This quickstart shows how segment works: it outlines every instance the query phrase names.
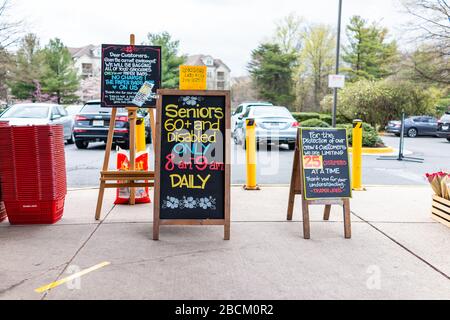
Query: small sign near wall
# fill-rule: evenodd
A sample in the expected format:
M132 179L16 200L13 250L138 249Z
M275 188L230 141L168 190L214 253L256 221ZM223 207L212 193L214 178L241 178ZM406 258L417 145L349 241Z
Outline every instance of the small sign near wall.
M207 66L180 66L180 90L207 90Z
M345 87L345 76L343 75L329 75L329 88L341 88L341 89Z

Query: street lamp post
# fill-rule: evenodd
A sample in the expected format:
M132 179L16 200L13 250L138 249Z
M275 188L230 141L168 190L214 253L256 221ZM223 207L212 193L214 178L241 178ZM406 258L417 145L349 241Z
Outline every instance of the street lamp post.
M339 7L338 20L337 41L336 65L336 75L339 75L340 61L340 54L341 36L341 32L342 10L342 6L343 0L339 0ZM333 114L333 127L335 128L337 124L337 116L338 94L338 88L334 88L334 93Z

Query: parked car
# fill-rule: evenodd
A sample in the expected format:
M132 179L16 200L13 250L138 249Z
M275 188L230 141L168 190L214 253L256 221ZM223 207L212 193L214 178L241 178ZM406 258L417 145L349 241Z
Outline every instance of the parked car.
M68 114L74 118L80 112L83 107L83 105L69 105L65 107Z
M100 101L91 101L86 103L79 113L75 117L75 123L73 132L77 148L82 149L87 149L92 142L107 142L108 135L111 117L112 109L101 107ZM128 111L122 108L117 109L116 123L113 142L124 149L129 149L129 134ZM138 113L138 117L144 119L146 124L146 134L147 142L151 142L151 136L149 126L148 115L143 116L140 110Z
M271 143L282 144L287 144L290 150L295 150L298 129L300 125L288 109L284 107L268 106L263 108L259 107L252 107L248 108L246 113L238 118L238 122L234 134L234 140L236 144L241 145L246 149L246 119L255 119L256 125L256 138L258 146L262 143L271 144Z
M0 117L1 115L8 107L9 106L5 103L0 102Z
M447 112L440 120L438 123L438 136L444 138L446 138L450 143L450 112Z
M405 119L405 135L411 138L415 138L419 136L437 136L438 126L438 119L434 117L428 116L413 116ZM394 135L400 136L401 132L401 121L390 121L386 128L386 132L396 134Z
M242 115L246 114L247 110L252 107L262 107L273 106L273 104L266 102L248 102L240 105L232 115L231 124L231 132L234 134L235 129L237 124L239 121L239 117L244 116Z
M8 121L11 125L15 125L19 126L24 125L63 125L64 129L64 137L68 144L74 144L74 139L72 131L73 125L73 119L69 115L63 106L54 104L32 103L28 104L20 104L14 105L7 109L0 117L1 120Z

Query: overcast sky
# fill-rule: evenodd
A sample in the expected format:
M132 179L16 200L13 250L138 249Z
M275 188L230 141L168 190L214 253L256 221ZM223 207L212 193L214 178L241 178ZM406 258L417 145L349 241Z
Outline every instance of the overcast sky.
M77 0L73 1L61 0L12 0L14 7L14 16L25 18L30 31L38 34L45 44L49 38L60 37L67 46L76 47L91 44L112 43L117 44L128 43L129 33L135 33L140 44L148 32L169 31L175 39L180 39L182 52L188 54L209 54L221 59L231 67L234 76L245 75L251 51L262 41L269 38L273 34L275 22L292 12L304 17L307 21L315 23L327 23L335 27L337 23L337 0L155 0ZM400 0L344 0L343 22L344 26L351 16L357 14L367 19L376 21L390 28L395 36L402 36L401 28L409 18L402 11Z

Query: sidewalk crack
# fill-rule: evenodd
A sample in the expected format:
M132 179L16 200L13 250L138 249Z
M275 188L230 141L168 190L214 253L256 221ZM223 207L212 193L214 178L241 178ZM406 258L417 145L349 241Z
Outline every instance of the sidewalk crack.
M359 215L352 211L352 214L367 224L375 230L403 249L404 250L415 257L423 263L435 271L440 274L448 280L450 280L450 276L429 262L424 258L423 258L401 243L376 226L372 223L359 216Z
M58 281L66 271L67 269L75 259L81 251L85 248L88 243L93 237L96 232L97 232L107 219L112 212L116 207L116 205L113 205L113 206L109 212L105 215L104 219L100 221L96 227L87 238L74 254L71 259L67 262L65 267L61 272L56 278L55 281ZM52 290L48 290L50 291L45 292L42 297L41 300L45 300L50 292Z

